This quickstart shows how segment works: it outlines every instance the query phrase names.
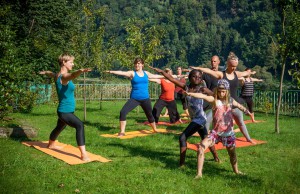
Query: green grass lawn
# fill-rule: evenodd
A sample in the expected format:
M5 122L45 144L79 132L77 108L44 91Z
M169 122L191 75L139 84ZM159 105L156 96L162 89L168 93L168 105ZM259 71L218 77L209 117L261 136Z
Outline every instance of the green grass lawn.
M22 139L0 138L0 189L1 193L93 193L219 193L300 193L300 142L300 119L295 117L280 117L280 134L274 134L274 116L256 113L256 120L265 120L266 122L247 125L251 138L267 141L267 144L241 148L237 148L239 169L247 175L238 177L232 171L226 150L218 150L222 163L218 164L209 160L213 158L210 153L206 154L206 160L204 166L203 179L195 181L197 159L194 151L188 149L185 169L178 169L179 157L179 150L178 135L170 134L158 134L130 139L103 138L99 135L107 133L111 134L119 132L119 110L125 102L103 102L101 111L99 102L88 102L87 107L87 120L85 124L86 145L87 151L97 154L112 160L112 162L106 163L94 162L72 166L39 151L21 144ZM31 140L48 140L50 133L55 126L57 120L55 103L35 107L31 114L16 114L8 115L15 119L9 123L1 122L1 125L11 125L23 122L38 129L38 137ZM127 131L133 131L143 129L152 129L148 126L137 124L147 120L141 108L130 112L127 117ZM61 142L76 146L75 132L73 128L67 127L57 139ZM83 103L78 100L76 115L83 120ZM187 124L168 127L166 128L180 131L184 130ZM199 142L199 138L191 137L190 142ZM238 138L242 133L237 133ZM250 119L246 115L245 119Z

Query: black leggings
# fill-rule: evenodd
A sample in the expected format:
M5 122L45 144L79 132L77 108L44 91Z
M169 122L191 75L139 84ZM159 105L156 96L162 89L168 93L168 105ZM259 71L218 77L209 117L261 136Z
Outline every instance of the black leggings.
M186 98L182 93L175 93L175 98L180 100L182 104L183 108L183 110L185 110L189 107L187 107Z
M146 115L149 122L149 123L153 123L155 121L153 116L152 113L152 108L150 99L141 100L129 99L125 104L121 110L120 113L120 121L126 121L126 117L128 113L139 105L141 106Z
M247 105L248 108L250 113L253 113L253 100L252 96L242 96L242 98Z
M191 122L188 126L182 133L179 138L180 146L181 147L187 147L187 142L186 144L187 139L195 133L198 132L202 140L208 135L207 131L205 127L205 125L200 125L194 122Z
M55 129L51 132L50 136L50 140L55 141L64 128L68 125L76 129L76 138L77 144L78 146L82 146L85 145L84 125L84 124L76 115L75 117L74 113L61 113L57 112L58 116L57 125Z
M165 101L161 99L158 99L153 108L152 113L154 117L156 123L158 123L161 112L165 106L168 110L169 115L170 123L174 123L180 119L179 113L178 113L177 109L176 102L175 100L171 101Z

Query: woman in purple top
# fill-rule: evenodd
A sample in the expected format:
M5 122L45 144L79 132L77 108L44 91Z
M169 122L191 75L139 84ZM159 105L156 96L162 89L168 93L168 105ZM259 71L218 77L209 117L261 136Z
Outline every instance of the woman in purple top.
M55 145L55 141L64 128L68 125L76 129L76 136L77 144L81 153L81 159L84 161L88 161L90 160L88 156L85 148L85 144L84 127L83 122L79 118L74 115L75 107L76 104L74 94L75 86L72 81L82 73L91 71L91 68L80 69L72 73L69 73L72 69L74 65L74 56L67 54L61 54L58 59L60 67L60 71L58 73L54 73L50 71L42 71L38 74L46 75L54 78L55 80L56 88L59 100L59 104L57 110L58 118L57 122L57 126L53 130L50 135L48 146L48 148L53 149L61 149L60 147Z
M149 92L148 87L149 79L153 79L162 78L164 77L160 75L156 75L149 72L143 70L144 64L144 60L141 58L136 58L134 61L134 69L136 70L130 71L105 71L108 73L124 76L130 78L132 87L130 98L125 104L121 110L120 113L120 131L118 135L120 137L125 135L126 121L126 115L135 108L140 105L144 111L152 128L154 132L157 132L154 118L152 114L152 110L151 101L149 96Z

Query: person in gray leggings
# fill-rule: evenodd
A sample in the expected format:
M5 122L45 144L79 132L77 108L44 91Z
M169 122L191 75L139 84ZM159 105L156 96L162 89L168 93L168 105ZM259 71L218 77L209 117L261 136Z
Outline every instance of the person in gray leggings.
M238 65L238 57L232 52L230 52L228 57L227 60L227 67L225 71L214 71L208 68L196 67L190 67L193 69L197 69L203 72L211 75L217 78L218 79L226 79L230 84L230 93L231 97L239 103L241 103L240 99L237 95L237 90L239 83L239 82L238 78L243 77L257 73L254 71L247 71L239 72L241 71L236 71L236 69ZM256 144L251 138L249 134L246 126L243 119L243 114L239 109L235 108L233 108L232 113L233 111L233 116L234 120L240 129L247 141L253 144Z

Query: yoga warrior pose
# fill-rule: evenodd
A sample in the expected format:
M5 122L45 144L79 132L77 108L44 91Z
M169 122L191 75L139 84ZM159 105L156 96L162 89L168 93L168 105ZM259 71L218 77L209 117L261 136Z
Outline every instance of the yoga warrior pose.
M160 115L164 107L166 107L168 111L170 122L171 123L181 122L181 121L177 108L176 102L174 96L175 84L164 78L160 78L162 79L149 79L150 81L155 82L161 85L161 94L155 104L153 108L152 113L155 119L155 122L158 123ZM172 75L172 70L166 67L165 72L171 75Z
M206 96L202 99L195 98L190 96L186 96L188 110L190 114L191 122L187 127L182 133L179 138L180 148L180 166L184 166L187 147L187 139L195 133L198 132L202 140L208 135L207 131L205 127L206 120L206 116L203 107L203 99L207 101L214 98L211 96ZM209 89L205 88L200 85L202 81L202 73L198 70L193 70L190 72L188 77L190 84L187 85L173 78L173 77L162 70L157 68L151 68L159 73L163 74L165 77L175 84L183 89L187 92L194 93L201 93L205 91L207 93L213 93L208 91ZM214 160L218 162L219 159L213 145L210 149L214 157Z
M154 132L157 132L156 127L155 120L152 114L152 110L151 101L150 99L148 87L149 79L157 79L162 78L164 77L160 75L156 75L149 72L143 70L144 64L144 60L141 58L136 58L134 61L134 71L105 71L108 73L124 76L130 78L132 87L130 98L125 104L121 110L119 119L120 121L120 131L118 135L120 137L125 135L126 122L126 118L127 114L135 108L140 105L144 111L151 126Z
M189 117L189 114L186 102L185 97L183 94L183 89L180 87L176 86L175 89L175 99L177 99L181 101L183 110L187 117L188 115ZM182 73L182 67L178 66L180 67L177 67L177 74L178 78L177 79L184 84L186 83L185 77Z
M58 119L56 127L53 130L50 135L48 146L48 148L53 149L59 149L61 148L55 145L55 141L64 128L68 125L76 129L76 138L77 144L81 153L81 159L84 161L90 161L86 151L85 146L84 124L79 118L75 116L74 111L75 113L75 103L76 105L74 94L75 86L72 81L82 73L91 71L91 69L89 68L80 69L72 73L69 73L72 69L74 65L74 56L67 54L61 54L58 59L60 67L60 71L56 74L50 71L42 71L38 74L47 75L54 78L55 80L56 89L59 100L59 104L57 110Z
M228 57L227 60L227 69L224 71L215 71L208 68L194 67L190 67L193 69L197 69L203 72L211 75L217 78L218 79L225 79L229 82L230 86L230 94L233 99L239 103L241 103L241 99L237 96L237 91L239 83L239 82L238 78L250 75L251 74L255 74L255 72L250 71L246 71L242 72L236 71L236 69L238 65L238 57L232 52L230 52ZM241 111L238 108L234 107L232 111L233 113L233 117L236 123L239 127L244 136L247 140L249 142L256 144L256 143L252 141L249 134L246 126L243 119L243 115Z
M207 88L211 90L212 92L216 88L218 80L217 78L209 74L203 73L203 75L202 77L205 82ZM204 110L206 113L207 118L206 127L207 130L210 130L211 125L212 121L212 106L210 102L204 101ZM220 60L218 56L214 55L211 59L211 70L216 71L218 71L220 62Z
M253 104L254 86L254 82L260 82L264 81L262 79L252 78L249 74L248 76L239 78L240 81L242 86L241 94L240 96L244 101L246 103L249 110L252 116L252 122L256 122L254 118ZM246 68L245 71L247 71L251 72L251 68Z
M207 98L206 94L197 93L193 93L187 92L187 95L196 98L202 99L206 99L212 104L213 114L213 128L210 134L206 138L201 141L198 152L198 162L197 175L195 178L202 178L202 172L204 160L204 153L207 148L212 146L216 143L222 142L222 143L226 148L230 157L230 160L234 173L239 174L243 174L238 170L237 159L235 149L235 142L236 138L233 130L232 107L233 105L244 112L244 113L249 115L251 113L247 109L238 103L232 98L230 97L229 86L229 82L223 78L218 81L217 87L214 91L214 98Z

